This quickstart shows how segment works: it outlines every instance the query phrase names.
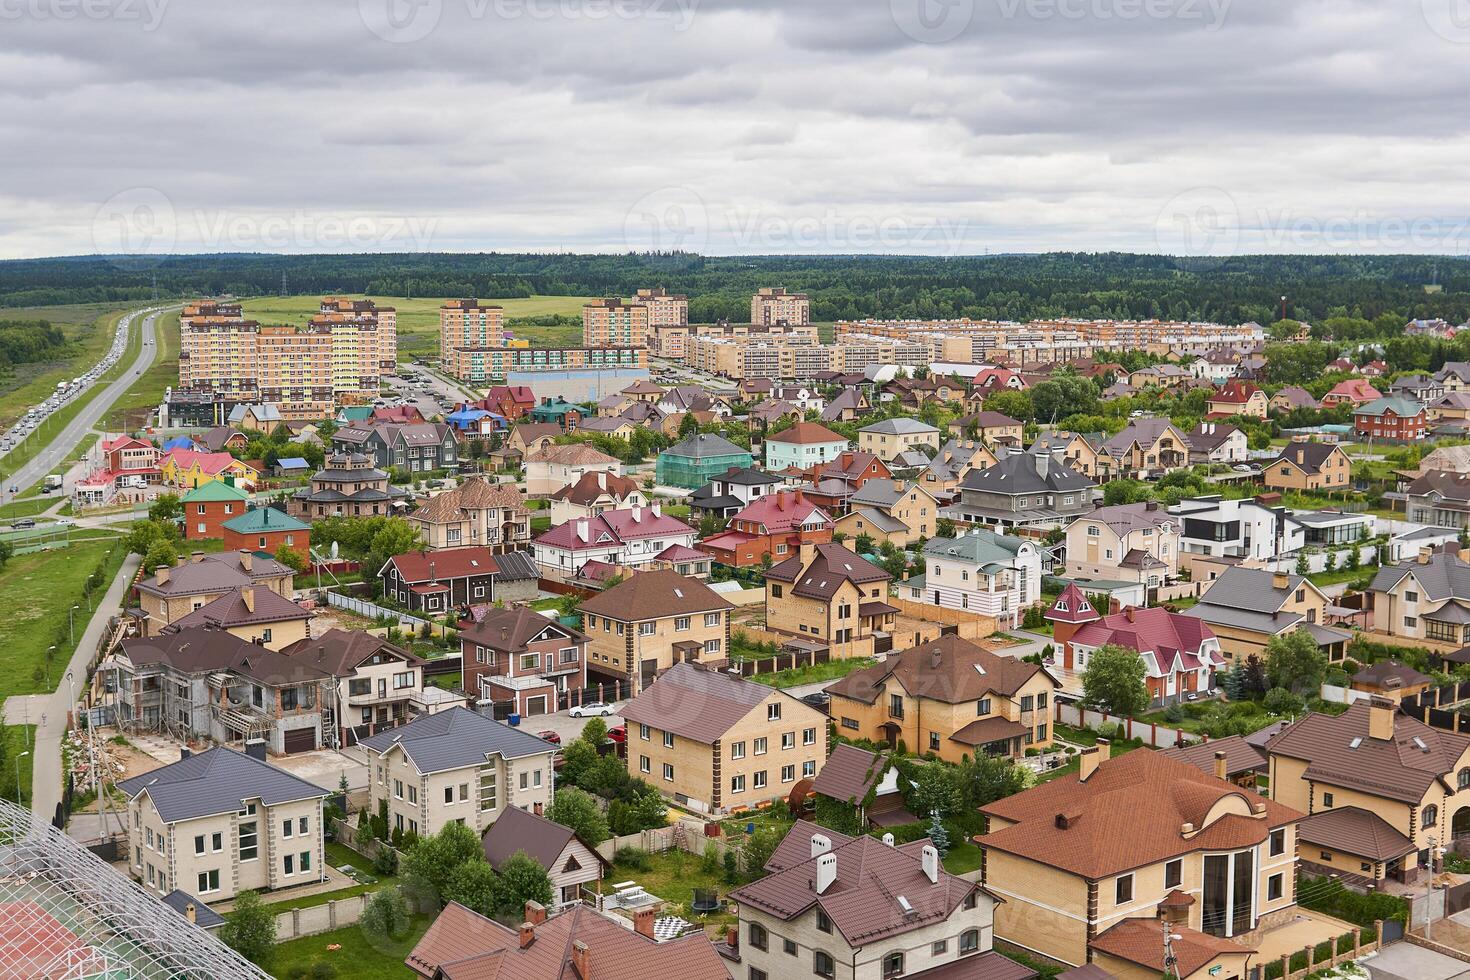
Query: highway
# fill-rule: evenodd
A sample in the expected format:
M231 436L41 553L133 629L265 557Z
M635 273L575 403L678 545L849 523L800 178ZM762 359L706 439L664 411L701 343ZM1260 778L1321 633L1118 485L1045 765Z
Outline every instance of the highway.
M126 314L129 325L137 316L144 316L142 327L142 347L136 360L84 406L73 419L57 432L50 433L34 432L30 438L50 438L49 444L34 457L5 478L4 492L0 497L6 500L13 499L12 485L19 494L57 469L72 451L104 417L114 404L153 363L158 351L155 334L155 321L164 310L141 310Z

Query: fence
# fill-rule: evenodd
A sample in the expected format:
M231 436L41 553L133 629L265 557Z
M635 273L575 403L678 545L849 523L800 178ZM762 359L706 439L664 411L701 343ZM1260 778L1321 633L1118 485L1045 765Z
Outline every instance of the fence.
M1358 701L1371 699L1372 695L1368 692L1360 691L1350 688L1332 685L1324 683L1321 687L1321 697L1325 701L1350 705Z
M331 900L321 905L289 910L277 914L275 942L278 943L319 934L352 925L360 919L372 894L365 893L338 900Z
M1058 703L1056 707L1055 721L1076 728L1100 729L1104 726L1117 725L1122 726L1125 738L1136 738L1156 748L1172 748L1202 740L1208 741L1207 737L1196 736L1190 733L1154 724L1137 721L1129 717L1114 716L1098 711L1083 709L1074 704Z
M1402 700L1401 709L1404 713L1419 720L1432 727L1451 732L1470 732L1470 718L1460 710L1448 707L1470 700L1470 681L1439 686Z
M1382 931L1383 923L1378 923L1376 937L1365 943L1362 939L1362 930L1359 926L1333 939L1306 946L1294 953L1282 954L1279 960L1250 967L1250 980L1302 980L1314 974L1355 960L1379 949L1383 942Z
M346 595L333 591L326 591L328 606L342 609L373 620L385 617L416 630L427 624L442 636L448 636L451 631L442 625L416 617L407 613L391 609L366 600Z
M1334 557L1333 570L1347 569L1352 547L1346 547L1327 552L1303 552L1309 571L1314 574L1327 571L1328 554ZM1295 574L1298 567L1298 556L1293 556L1266 561L1265 567L1274 571L1283 571ZM1378 558L1378 545L1365 545L1358 548L1360 568L1366 569Z

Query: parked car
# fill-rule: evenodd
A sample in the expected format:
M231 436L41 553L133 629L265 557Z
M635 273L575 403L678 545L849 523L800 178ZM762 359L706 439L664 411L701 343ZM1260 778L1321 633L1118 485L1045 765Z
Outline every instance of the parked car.
M829 713L830 707L830 696L824 692L818 691L803 696L798 699L807 705L825 713Z
M10 525L14 529L29 529L36 527L36 520L29 518L24 518L15 521Z
M538 737L552 744L560 745L562 741L561 736L556 731L547 730L538 732Z
M600 716L606 717L615 714L614 706L600 702L592 702L572 707L568 713L570 717L578 718Z
M618 725L607 730L607 738L611 741L619 743L625 743L627 736L626 725Z

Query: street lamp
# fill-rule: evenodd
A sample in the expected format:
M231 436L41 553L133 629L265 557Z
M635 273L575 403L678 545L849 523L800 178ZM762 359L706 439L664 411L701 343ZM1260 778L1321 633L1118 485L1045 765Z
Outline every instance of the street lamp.
M48 649L48 655L46 658L46 683L49 690L49 679L50 675L49 672L52 655L57 649L57 645L51 645Z
M68 683L71 706L75 708L76 700L74 689L73 671L68 669L65 676Z
M75 604L68 610L69 628L72 646L75 647L76 642L75 638L74 623L74 612L80 608L80 604Z
M31 751L27 750L17 755L16 760L16 778L17 800L21 807L25 806L23 787L20 772L20 759L31 755Z

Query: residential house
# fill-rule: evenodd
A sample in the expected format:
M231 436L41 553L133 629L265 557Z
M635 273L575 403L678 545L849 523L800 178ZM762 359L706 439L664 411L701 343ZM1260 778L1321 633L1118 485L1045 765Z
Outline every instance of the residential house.
M260 480L260 473L253 465L235 459L226 452L204 453L189 449L171 449L161 457L159 463L159 475L162 482L169 487L181 490L193 489L212 481L232 481L239 487L253 490Z
M1069 583L1049 610L1046 618L1054 624L1054 641L1060 649L1063 667L1070 672L1084 673L1092 655L1106 645L1134 650L1145 664L1145 680L1153 707L1162 707L1199 696L1213 697L1216 690L1216 673L1228 663L1212 630L1205 622L1158 607L1145 608L1130 606L1106 616L1099 614L1075 583Z
M892 471L884 461L872 453L856 451L844 451L834 460L819 468L814 477L814 481L840 480L854 491L861 489L869 480L883 480L892 478Z
M883 420L860 429L858 433L858 448L889 463L908 452L927 448L937 451L940 441L938 429L916 419L904 417L897 417Z
M323 714L332 691L332 680L328 672L222 630L201 626L193 626L157 636L123 640L102 664L119 727L165 732L183 741L205 740L249 749L260 743L270 753L285 754L314 750L323 744Z
M633 432L642 427L625 417L590 417L582 420L578 431L585 434L605 436L626 441L631 439Z
M821 413L821 421L825 423L836 422L851 422L870 413L872 406L866 393L856 387L845 387L831 399Z
M483 701L508 706L506 713L527 717L557 712L571 691L587 687L587 636L527 606L488 610L474 625L460 632L462 676L461 687Z
M1189 362L1188 367L1193 376L1217 384L1221 384L1236 376L1240 367L1240 359L1230 352L1215 350L1207 353Z
M455 489L430 496L418 509L408 516L408 520L431 550L483 545L496 554L525 549L530 541L530 514L516 483L495 483L483 477L465 478Z
M890 574L837 543L818 544L803 544L796 555L766 570L766 629L815 643L846 645L892 628L898 610L886 601Z
M1162 754L1186 762L1201 771L1245 788L1254 788L1265 783L1269 773L1269 758L1265 749L1265 743L1285 726L1287 722L1280 722L1247 736L1233 735L1162 750Z
M1024 609L1040 599L1042 562L1039 545L1034 541L1000 534L985 529L975 528L951 538L932 537L924 545L926 572L899 583L898 594L907 600L941 607L964 610L993 618L1000 629L1020 627Z
M285 600L290 600L294 593L294 571L271 558L248 551L229 551L212 554L197 552L186 559L180 558L174 566L161 566L137 583L138 608L128 614L139 618L139 632L144 636L156 636L168 626L212 602L241 588L257 586L272 590Z
M591 517L606 511L648 506L648 499L633 479L599 470L583 474L577 481L562 488L551 495L550 517L553 524L575 519Z
M802 412L813 411L820 413L826 406L826 400L819 389L812 386L796 385L774 387L769 393L769 398L774 400L781 401L794 405Z
M882 662L847 675L824 689L831 697L830 714L842 734L957 762L964 756L983 755L1020 758L1028 747L1047 748L1052 742L1050 702L1060 683L1042 667L1016 658L999 656L980 644L952 634L889 656Z
M1248 439L1244 432L1233 425L1212 421L1198 423L1186 436L1189 448L1189 457L1192 464L1220 463L1229 464L1245 462L1249 458Z
M496 576L500 569L496 556L487 545L409 552L391 557L376 574L383 582L383 593L411 612L421 612L436 617L456 608L476 603L493 603L496 599ZM514 559L514 554L497 556Z
M399 470L415 473L457 469L459 465L458 449L460 438L454 426L441 422L420 422L416 423L377 423L369 425L355 424L338 429L330 438L334 453L362 454L369 456L376 467L387 470Z
M1101 507L1068 525L1066 533L1066 574L1070 577L1144 583L1152 591L1177 577L1179 570L1180 531L1179 520L1154 501Z
M992 950L995 897L980 885L944 871L939 852L926 837L900 846L868 836L849 837L801 820L790 831L766 866L767 874L729 894L739 914L740 960L755 980L811 975L856 980L860 978L901 977L923 980L970 978L977 980L1031 980L1038 974Z
M1316 410L1322 407L1320 402L1304 389L1296 386L1289 386L1278 391L1271 399L1269 404L1271 411L1284 413L1303 408Z
M1236 416L1245 416L1263 419L1267 417L1269 408L1268 397L1264 391L1251 382L1229 381L1218 391L1207 397L1207 418L1226 418Z
M587 562L595 561L636 570L650 564L669 548L680 547L692 549L695 543L696 531L685 523L661 513L661 506L656 504L648 508L638 507L604 512L589 518L568 521L553 528L532 540L532 555L543 577L563 581L576 577Z
M1404 698L1412 698L1424 693L1437 684L1435 679L1399 661L1391 660L1382 660L1361 667L1351 676L1350 687L1354 690L1380 696L1400 704Z
M1464 529L1470 526L1470 471L1450 471L1434 469L1424 469L1423 473L1405 488L1406 512L1409 521L1441 527Z
M542 449L549 448L562 433L560 427L554 424L523 422L512 427L505 441L506 448L525 458Z
M286 421L276 404L236 404L228 416L229 425L246 430L267 433L271 432Z
M658 485L694 490L701 487L733 468L748 468L754 463L751 452L718 435L703 433L692 435L661 452L657 459L655 480Z
M552 887L553 898L558 905L580 901L585 888L589 895L599 895L598 884L611 864L596 851L594 844L582 839L571 829L533 813L511 807L482 834L482 849L487 862L498 874L516 854L525 854L546 871Z
M1179 546L1184 553L1237 558L1261 562L1297 552L1305 545L1305 527L1293 518L1284 507L1270 505L1257 498L1225 499L1218 496L1206 496L1184 500L1169 509L1169 514L1177 520L1180 531Z
M1262 472L1262 483L1268 488L1278 490L1325 490L1344 489L1352 483L1351 460L1339 445L1316 442L1293 442L1285 446L1277 458L1264 465Z
M1357 406L1372 402L1382 397L1381 393L1368 381L1363 378L1353 378L1339 382L1320 399L1322 407L1329 408L1341 405Z
M181 498L185 538L192 541L208 539L220 539L224 538L223 523L231 518L245 513L249 506L249 494L229 480L221 481L208 481L193 488Z
M994 466L970 472L960 485L960 500L954 511L959 519L1004 531L1022 527L1049 528L1062 526L1072 518L1092 511L1096 481L1072 469L1068 463L1049 453L1011 453Z
M406 502L408 491L392 486L388 473L376 467L371 457L358 453L336 453L325 458L323 469L312 476L308 488L297 492L288 502L288 512L291 516L309 521L329 517L359 517L391 514L397 506Z
M1386 362L1380 359L1374 359L1362 365L1359 369L1359 373L1368 378L1377 378L1385 376L1389 371L1389 367Z
M532 423L550 424L555 425L563 433L571 433L578 430L583 419L583 408L579 405L567 402L561 398L543 397L540 403L529 411L528 416Z
M793 404L777 399L768 399L751 408L746 418L752 430L759 424L763 431L771 426L789 418L795 423L799 423L803 417L803 411Z
M494 412L509 420L516 420L525 417L537 403L532 389L523 385L508 386L504 385L495 385L490 388L485 396L476 406Z
M710 514L721 519L727 519L744 507L765 495L774 492L783 485L782 478L748 466L733 468L713 478L709 483L693 492L690 499L691 512L696 515Z
M889 542L900 547L906 547L921 539L931 538L936 532L940 508L938 500L926 489L921 481L906 483L902 480L869 480L848 499L849 512L836 522L836 529L852 538L867 536L878 544Z
M735 568L760 566L763 560L781 561L798 550L801 543L809 541L814 543L831 542L834 528L833 520L819 507L805 498L802 489L766 495L748 505L733 516L726 530L699 542L697 548L722 564Z
M665 391L656 401L656 407L667 415L686 413L709 413L720 419L729 419L733 414L733 409L724 398L715 397L701 386L693 385L680 385Z
M1443 383L1446 393L1455 391L1470 390L1470 362L1462 362L1446 361L1434 375L1434 379Z
M332 747L350 746L374 734L406 724L414 715L415 699L424 689L423 660L414 654L371 633L334 628L317 637L302 639L280 650L284 655L329 675L333 683L323 712L323 741Z
M243 585L235 588L176 619L163 629L165 633L200 627L225 631L247 642L254 643L271 650L278 650L301 639L309 638L311 614L298 604L263 586Z
M1131 420L1125 428L1104 443L1104 449L1114 460L1118 477L1146 480L1156 479L1172 471L1189 465L1189 443L1184 433L1167 418L1146 417Z
M243 451L248 447L249 437L244 433L226 426L216 426L195 438L195 444L203 451L213 453L220 452Z
M896 826L915 822L917 818L906 809L900 787L900 773L897 767L878 755L848 742L839 742L832 746L829 756L811 786L811 794L853 807L857 812L859 826L865 830L871 826Z
M531 453L525 460L525 483L527 496L546 497L577 483L587 474L605 473L612 475L621 475L622 465L619 460L585 444L551 445Z
M1271 799L1310 814L1302 823L1300 854L1304 869L1378 889L1387 881L1413 885L1428 878L1433 848L1470 832L1470 734L1432 727L1400 711L1395 700L1376 696L1353 704L1337 716L1312 712L1268 741Z
M186 748L178 761L119 782L116 787L127 797L127 859L129 874L158 897L184 888L203 901L222 902L248 890L278 890L325 881L326 859L323 840L325 790L253 756L222 747L192 755Z
M1158 752L1134 751L1109 759L1107 742L1082 750L1080 771L983 806L990 831L977 839L984 853L982 883L1001 898L994 919L997 938L1067 965L1098 964L1109 976L1152 977L1165 971L1158 909L1167 905L1181 916L1168 927L1191 956L1180 976L1244 976L1253 933L1295 905L1297 829L1302 813Z
M1174 364L1166 363L1137 370L1128 374L1127 383L1132 389L1141 389L1147 387L1153 387L1166 389L1175 387L1194 376L1191 372Z
M1306 629L1331 660L1342 660L1351 633L1324 625L1329 599L1319 588L1304 576L1238 566L1223 571L1202 595L1197 605L1184 611L1183 615L1204 620L1218 637L1222 650L1237 661L1254 654L1264 660L1265 645L1274 637L1282 636L1299 628Z
M1360 439L1375 441L1414 442L1423 438L1428 419L1424 405L1413 399L1398 397L1387 397L1353 408L1354 434Z
M1441 550L1423 549L1416 560L1378 569L1367 591L1372 603L1372 622L1375 630L1398 637L1452 644L1457 648L1470 642L1470 571L1456 545L1445 545Z
M1445 394L1428 404L1426 410L1427 418L1430 423L1470 423L1470 392L1462 390Z
M627 730L626 759L628 771L671 797L677 805L701 813L717 814L749 809L789 795L799 779L813 778L827 758L827 716L784 691L685 661L671 667L622 707Z
M1004 446L1017 447L1023 445L1024 433L1024 424L999 412L981 410L952 420L948 426L950 433L958 438L977 440L990 447Z
M1443 382L1427 374L1419 373L1402 376L1388 385L1386 395L1426 404L1437 400L1447 393Z
M1023 391L1031 387L1020 373L1001 367L982 368L972 379L972 392L979 393L983 396L1001 390Z
M307 565L311 565L310 544L311 526L273 507L262 506L249 509L244 513L224 521L221 525L225 550L230 551L251 551L274 556L283 547L294 553Z
M1104 482L1113 476L1115 468L1114 458L1103 449L1101 435L1091 437L1063 430L1054 430L1040 435L1030 448L1030 454L1048 453L1065 461L1074 471L1099 483Z
M587 665L593 671L620 681L633 681L637 691L647 687L660 675L679 663L723 663L729 656L732 604L699 581L686 578L669 569L641 572L582 602L580 611L587 642Z
M451 822L461 822L481 834L510 807L539 813L550 804L553 790L553 763L556 747L532 734L494 720L463 706L419 717L405 725L375 734L359 743L368 764L369 812L377 812L386 801L391 829L429 837Z
M799 422L789 428L766 438L764 448L766 469L771 472L779 472L792 468L803 470L825 465L837 459L848 450L849 443L846 438L817 423Z
M919 471L916 478L932 496L946 505L958 498L961 483L972 470L983 469L996 464L996 455L982 443L969 440L950 439L940 449L936 456Z

